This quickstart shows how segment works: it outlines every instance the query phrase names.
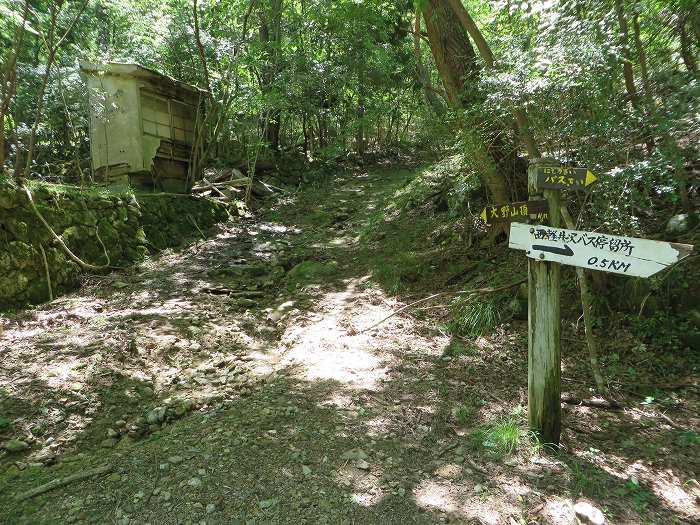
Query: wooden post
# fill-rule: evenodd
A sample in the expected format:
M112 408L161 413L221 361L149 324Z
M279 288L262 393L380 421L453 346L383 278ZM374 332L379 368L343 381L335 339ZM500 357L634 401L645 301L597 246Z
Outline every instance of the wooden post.
M561 425L561 413L560 398L561 392L560 375L561 371L560 344L560 264L528 258L528 276L529 292L528 315L528 409L530 429L537 435L543 444L559 445ZM560 190L538 190L536 170L538 166L559 164L549 159L534 159L528 169L528 183L529 199L545 197L549 203L549 226L558 227L560 220Z

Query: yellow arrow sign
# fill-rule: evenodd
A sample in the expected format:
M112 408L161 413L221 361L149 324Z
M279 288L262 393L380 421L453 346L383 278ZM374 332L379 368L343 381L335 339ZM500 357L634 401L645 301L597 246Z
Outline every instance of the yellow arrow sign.
M508 222L524 218L539 219L546 218L546 213L548 210L548 204L546 200L530 200L532 201L515 202L496 205L489 205L484 208L480 214L480 216L486 225L498 222Z
M575 168L559 166L544 166L537 168L537 183L536 185L538 189L582 189L596 182L598 178L594 173L587 168Z
M587 170L585 180L585 186L588 186L598 180L598 178L594 173L589 170Z

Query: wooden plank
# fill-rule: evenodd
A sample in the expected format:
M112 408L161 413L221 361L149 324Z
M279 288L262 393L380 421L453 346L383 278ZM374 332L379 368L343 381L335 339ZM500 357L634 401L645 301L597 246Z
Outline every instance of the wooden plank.
M560 263L595 270L640 277L648 277L657 273L676 263L689 255L694 247L690 245L619 236L600 233L512 223L509 245L511 248L525 250L529 258Z
M573 168L557 166L540 166L536 168L536 187L538 190L547 189L568 189L581 190L597 181L597 176L587 168Z

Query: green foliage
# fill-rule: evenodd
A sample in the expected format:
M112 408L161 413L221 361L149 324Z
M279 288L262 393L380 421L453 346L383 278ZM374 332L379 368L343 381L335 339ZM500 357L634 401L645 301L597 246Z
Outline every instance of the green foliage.
M405 289L406 285L417 282L428 275L430 271L430 267L425 256L411 251L407 251L396 254L392 260L380 261L374 270L373 277L378 281L385 284L390 294L396 294Z
M470 405L463 404L458 406L453 409L453 415L455 419L460 426L466 426L470 421L474 414L474 408Z
M469 439L471 444L474 449L484 451L487 455L497 457L513 454L517 449L525 434L521 426L521 422L514 416L502 417L492 422L486 423L470 434Z
M683 445L693 447L700 445L700 436L697 432L690 430L681 432L678 436L678 442Z
M297 287L309 284L322 284L336 273L337 269L337 261L332 261L327 263L323 263L311 260L307 260L300 263L293 267L287 274L288 289L292 290Z
M570 489L575 497L583 496L594 497L600 497L606 494L607 488L605 473L593 464L576 460L569 465L570 479L571 477Z
M0 430L8 428L10 425L11 424L9 419L3 416L0 416Z
M616 488L613 493L621 497L631 497L633 503L637 511L640 512L646 508L654 497L652 492L646 488L642 486L636 478L632 477L621 487Z
M457 357L467 355L471 355L475 353L476 349L472 346L467 346L458 340L454 339L444 348L442 356L445 357Z
M477 297L478 298L466 297L458 297L451 302L451 309L453 318L448 325L450 332L461 335L466 335L475 337L489 334L500 322L502 314L498 299Z
M652 344L663 345L672 350L679 350L682 346L680 339L678 337L679 332L688 329L687 323L681 321L672 315L667 311L659 311L649 318L631 317L632 328L635 334L643 341L651 342Z

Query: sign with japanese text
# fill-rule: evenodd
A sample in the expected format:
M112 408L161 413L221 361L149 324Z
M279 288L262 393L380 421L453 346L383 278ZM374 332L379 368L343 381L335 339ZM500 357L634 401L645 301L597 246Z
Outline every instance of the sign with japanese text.
M546 200L531 200L533 201L517 202L499 205L489 205L483 209L480 215L485 224L492 224L498 222L509 222L517 219L528 218L535 219L541 221L547 219L548 203Z
M554 262L591 269L632 276L649 277L683 259L692 252L694 246L635 238L541 226L533 226L521 223L511 223L509 247L526 251L527 256L534 259Z
M543 166L537 168L537 189L583 189L597 181L597 177L588 168L577 168L550 166L552 167Z

